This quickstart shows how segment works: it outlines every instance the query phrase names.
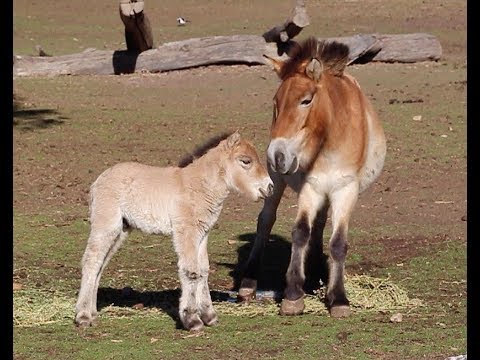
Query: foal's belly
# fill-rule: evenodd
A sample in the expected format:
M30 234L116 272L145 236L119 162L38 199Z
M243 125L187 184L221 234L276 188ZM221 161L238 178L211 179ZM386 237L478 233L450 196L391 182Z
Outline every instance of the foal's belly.
M130 227L140 230L145 233L150 234L157 234L172 235L172 228L171 217L166 207L160 204L156 204L146 209L136 206L125 206L122 210L122 215L123 217Z

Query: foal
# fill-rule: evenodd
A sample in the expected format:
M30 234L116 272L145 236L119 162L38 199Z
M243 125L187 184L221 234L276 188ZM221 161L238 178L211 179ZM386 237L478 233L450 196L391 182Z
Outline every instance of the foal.
M171 234L178 258L178 266L182 292L179 304L179 315L184 328L191 330L200 330L204 325L214 325L217 321L217 315L213 308L208 285L209 264L207 250L207 234L219 217L224 202L231 190L247 195L255 202L273 193L273 183L259 158L254 146L235 133L214 138L197 152L198 158L191 157L176 167L161 168L130 162L118 164L104 171L90 187L90 234L82 262L82 279L76 307L75 323L79 326L90 326L97 316L96 302L100 278L108 262L121 245L133 227L147 234Z

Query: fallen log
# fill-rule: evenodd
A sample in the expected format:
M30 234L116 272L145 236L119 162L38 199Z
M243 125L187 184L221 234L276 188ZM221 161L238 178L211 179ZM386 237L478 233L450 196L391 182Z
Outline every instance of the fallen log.
M262 36L250 35L233 35L196 38L181 41L166 43L154 49L144 51L140 53L134 53L124 50L112 51L88 49L81 53L68 55L47 57L16 56L13 76L52 75L101 75L140 72L160 72L212 65L246 64L253 65L266 64L263 54L273 57L286 58L286 54L281 54L276 43L266 41ZM437 38L431 34L417 33L415 34L360 34L349 37L327 38L319 38L322 40L343 42L350 47L349 63L376 61L387 62L411 62L439 60L442 55L442 48Z

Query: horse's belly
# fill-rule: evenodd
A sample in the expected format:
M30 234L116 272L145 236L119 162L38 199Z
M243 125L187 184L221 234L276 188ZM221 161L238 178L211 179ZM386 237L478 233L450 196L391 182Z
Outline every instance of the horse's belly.
M337 170L331 170L333 171L321 172L323 173L310 174L306 177L306 181L310 184L315 191L320 194L329 194L338 190L345 187L353 182L358 182L358 178L354 172Z

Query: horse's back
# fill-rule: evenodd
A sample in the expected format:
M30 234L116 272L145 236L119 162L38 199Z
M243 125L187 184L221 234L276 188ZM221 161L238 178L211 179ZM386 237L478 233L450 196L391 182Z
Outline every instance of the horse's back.
M367 134L365 154L365 160L359 172L359 191L361 192L369 187L378 177L383 169L386 152L386 141L382 123L372 105L367 97L363 94L364 100L364 111L367 124Z

